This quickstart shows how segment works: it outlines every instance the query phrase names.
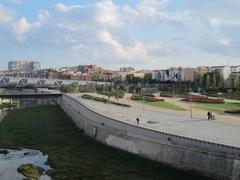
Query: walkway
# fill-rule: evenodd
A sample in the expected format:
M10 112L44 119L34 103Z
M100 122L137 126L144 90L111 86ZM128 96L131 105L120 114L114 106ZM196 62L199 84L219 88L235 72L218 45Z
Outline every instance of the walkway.
M187 137L228 145L238 147L240 147L240 122L233 118L229 123L228 119L212 120L207 120L206 115L199 117L190 118L190 112L188 111L182 112L167 110L150 106L143 105L143 104L131 101L127 99L119 100L124 103L130 103L132 107L128 108L114 105L106 104L99 102L84 99L80 97L80 94L76 94L72 96L77 97L80 101L93 110L102 114L109 117L119 120L131 123L136 123L136 118L139 117L140 121L140 126L146 127L163 132L170 133Z

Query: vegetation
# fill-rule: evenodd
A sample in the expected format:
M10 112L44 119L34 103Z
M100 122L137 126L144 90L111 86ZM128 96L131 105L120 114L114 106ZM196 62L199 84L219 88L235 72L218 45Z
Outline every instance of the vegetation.
M235 109L233 110L228 110L224 111L225 113L234 114L240 114L240 109Z
M39 178L42 174L44 170L43 169L39 167L34 165L35 164L24 164L19 167L18 168L18 172L25 176L27 179L28 180L38 180Z
M99 97L91 96L93 95L83 94L81 97L85 99L93 100L96 101L100 102L107 103L111 104L116 105L127 107L132 107L130 105L116 102L115 101L111 101L111 100Z
M79 88L78 85L72 84L70 85L62 85L59 90L64 93L75 93L79 92Z
M203 180L208 179L191 172L187 172L176 169L139 157L135 155L112 148L99 143L83 134L75 125L67 115L58 107L42 107L34 109L15 110L8 115L0 124L0 146L21 147L32 149L38 149L45 153L49 156L49 162L54 169L50 174L52 179L63 180L96 179L147 179L177 180L181 179L188 180Z
M185 111L185 109L171 103L167 102L145 102L146 105L149 105L162 108L173 110L180 111Z
M5 94L5 93L4 89L1 89L0 87L0 95Z
M235 91L235 92L230 89L226 92L220 92L222 93L214 92L206 92L206 94L207 96L216 97L227 99L233 99L240 100L240 91Z
M183 101L194 102L209 103L224 104L225 102L225 100L221 98L210 98L206 96L202 96L190 95L183 99Z
M140 101L153 102L157 102L164 101L164 99L155 98L154 95L146 95L148 96L144 95L145 96L141 95L133 95L132 94L131 99L135 101Z
M91 93L96 92L99 94L101 94L109 96L113 96L117 98L123 98L125 95L126 90L124 86L121 84L105 84L100 84L88 83L90 84L80 85L79 86L75 84L67 85L62 85L59 89L61 92L66 93L79 93L77 92L86 93Z
M142 101L147 98L147 96L139 95L132 95L131 98L131 100L138 101Z
M174 89L171 91L164 91L160 93L160 96L163 97L177 97L181 98L186 96L187 93L179 91L174 91Z
M194 106L199 108L204 109L208 111L218 112L223 113L224 111L231 110L235 110L240 109L240 103L227 103L223 104L209 103L205 104L207 103L194 103Z
M0 109L11 108L16 107L18 105L16 104L7 103L4 103L0 104Z

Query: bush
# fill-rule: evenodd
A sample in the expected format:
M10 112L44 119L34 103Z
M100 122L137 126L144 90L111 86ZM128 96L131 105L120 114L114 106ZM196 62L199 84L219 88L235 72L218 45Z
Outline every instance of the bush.
M20 173L29 179L35 180L39 179L39 178L44 171L43 169L39 167L34 165L35 164L24 164L22 165L17 169L19 173Z
M148 102L160 102L164 101L164 99L152 98L146 98L145 101Z
M132 107L130 105L126 104L120 103L106 99L104 98L92 96L87 94L83 94L81 97L85 99L93 100L96 101L106 103L108 103L121 106L126 107Z
M7 103L4 103L0 104L0 109L10 108L14 108L18 105L16 104Z
M223 112L225 113L236 114L240 114L240 109L236 109L238 110L227 110Z
M161 97L172 97L174 96L170 93L166 93L162 92L160 94Z
M143 96L148 97L155 97L155 95L151 94L146 94Z
M103 95L109 96L112 97L116 96L116 93L110 92L106 91L108 92L99 91L101 92L97 92L98 94ZM124 98L125 94L126 93L122 92L117 96L120 98Z
M174 97L183 98L187 95L186 94L185 92L177 91L175 92L161 92L160 95L162 97L166 97L170 98Z
M157 102L164 101L164 99L160 99L150 96L146 96L136 95L132 95L131 98L131 100L138 101L154 102Z
M191 96L187 96L184 100L183 98L184 101L193 102L209 103L225 103L224 99L220 98L210 98L206 96L202 96L190 95Z
M144 100L144 96L138 95L132 95L131 98L131 100L138 101L140 101Z

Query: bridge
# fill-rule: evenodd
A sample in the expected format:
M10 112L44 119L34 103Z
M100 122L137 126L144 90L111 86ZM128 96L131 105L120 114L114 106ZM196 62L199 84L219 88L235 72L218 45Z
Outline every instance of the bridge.
M54 98L58 98L62 96L62 93L30 93L26 94L8 94L0 95L0 99L18 99L33 98L50 98L48 97Z
M104 82L86 81L69 80L53 79L35 78L14 77L4 76L0 76L0 87L40 87L50 87L55 88L59 87L63 85L77 85L96 84L109 84L108 82Z

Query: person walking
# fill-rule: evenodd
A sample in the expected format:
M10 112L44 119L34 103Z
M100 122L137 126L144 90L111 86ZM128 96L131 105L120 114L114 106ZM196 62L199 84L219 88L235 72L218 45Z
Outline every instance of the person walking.
M140 119L138 118L136 118L137 124L138 126L139 124Z
M208 111L207 113L208 119L211 119L211 113Z

